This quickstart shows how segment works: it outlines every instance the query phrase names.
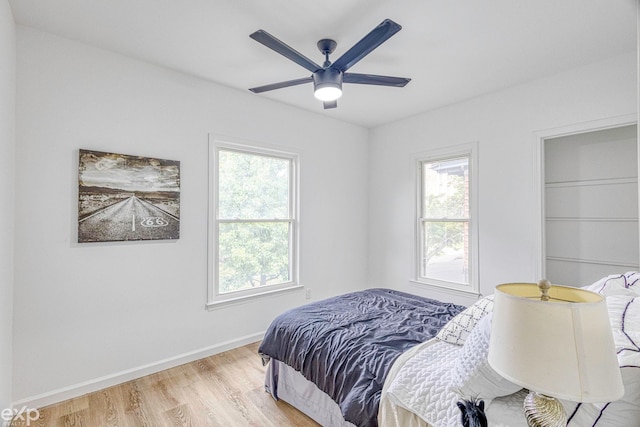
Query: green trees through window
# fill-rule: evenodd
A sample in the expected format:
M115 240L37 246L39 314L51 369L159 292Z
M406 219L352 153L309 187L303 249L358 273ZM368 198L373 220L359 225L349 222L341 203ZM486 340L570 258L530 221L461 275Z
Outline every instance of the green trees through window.
M217 293L221 294L278 284L292 282L292 259L294 238L293 197L293 160L289 158L223 148L218 148L217 175Z

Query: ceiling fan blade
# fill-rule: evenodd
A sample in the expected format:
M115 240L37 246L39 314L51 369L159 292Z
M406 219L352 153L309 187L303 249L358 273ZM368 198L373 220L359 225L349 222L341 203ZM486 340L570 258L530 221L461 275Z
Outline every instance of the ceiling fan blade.
M250 35L251 38L300 65L310 71L315 72L321 69L322 67L270 34L263 30L258 30Z
M364 57L383 43L396 33L401 30L401 26L390 19L386 19L368 34L353 46L332 64L331 67L336 68L344 72L354 65Z
M303 78L276 83L275 83L257 87L251 88L249 90L254 93L260 93L272 90L293 86L311 82L313 81L312 77Z
M335 101L324 101L323 103L324 109L328 109L337 108L337 100L333 100Z
M385 76L365 74L351 73L343 73L343 82L346 83L362 84L375 85L399 87L403 87L411 81L411 78L406 78Z

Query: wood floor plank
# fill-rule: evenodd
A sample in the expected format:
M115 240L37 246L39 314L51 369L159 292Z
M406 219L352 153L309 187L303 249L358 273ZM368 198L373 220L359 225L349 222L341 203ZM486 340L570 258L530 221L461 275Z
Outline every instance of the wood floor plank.
M229 416L221 410L216 398L208 387L203 387L202 384L194 383L184 388L183 391L189 401L189 405L192 409L193 415L197 426L206 426L215 427L222 426L226 423L233 422L237 417L233 416Z
M113 387L89 394L89 420L91 426L116 427L119 427L118 420L122 418L124 414L120 405L117 404L117 395Z
M82 410L74 412L64 415L61 419L60 425L66 427L91 427L87 420L88 416L88 409L82 409Z
M296 426L315 427L319 425L304 414L283 401L276 401L272 398L261 387L250 391L247 396L251 401L256 411L264 415L271 421L271 425L280 426ZM265 393L269 397L265 400Z
M179 405L169 410L164 413L166 419L171 426L180 427L198 427L198 424L193 424L191 410L187 404L182 404L184 405Z
M173 368L40 409L40 418L30 425L38 427L254 427L318 427L318 424L294 408L282 401L276 402L264 389L264 378L265 370L257 353L259 342L248 345Z
M55 426L56 422L59 418L58 411L58 407L59 406L56 405L45 408L39 410L39 415L38 420L35 421L35 424L31 423L36 427L48 427Z
M167 370L159 373L140 379L146 393L149 397L152 406L159 411L165 412L185 403L181 397L179 391L182 386L179 381L174 381L173 377L166 374Z

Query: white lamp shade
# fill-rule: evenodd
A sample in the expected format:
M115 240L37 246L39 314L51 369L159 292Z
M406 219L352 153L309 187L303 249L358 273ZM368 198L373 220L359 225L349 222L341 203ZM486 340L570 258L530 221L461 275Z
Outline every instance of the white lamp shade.
M488 360L493 369L505 378L530 390L553 397L579 402L606 402L616 400L623 396L624 391L605 300L603 296L582 289L553 285L549 291L550 301L541 301L538 286L532 283L512 283L497 286L495 292L492 326Z

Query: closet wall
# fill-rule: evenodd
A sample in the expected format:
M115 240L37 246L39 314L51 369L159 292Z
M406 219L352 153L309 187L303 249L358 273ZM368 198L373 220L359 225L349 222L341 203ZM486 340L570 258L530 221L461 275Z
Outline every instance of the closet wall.
M546 277L554 283L575 286L589 284L606 275L638 269L639 250L638 219L638 177L637 126L633 125L546 139L544 143L545 195L545 235Z

